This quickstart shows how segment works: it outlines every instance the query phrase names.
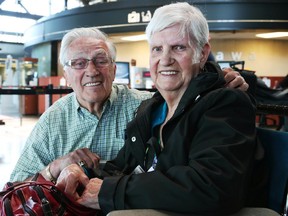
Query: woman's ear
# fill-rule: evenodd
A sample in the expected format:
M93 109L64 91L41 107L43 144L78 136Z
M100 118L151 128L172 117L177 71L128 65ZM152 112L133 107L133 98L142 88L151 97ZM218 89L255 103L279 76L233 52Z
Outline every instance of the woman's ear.
M113 68L114 72L114 76L116 76L116 74L117 66L115 62L114 65L114 70Z
M211 51L211 48L209 43L206 43L203 48L201 52L200 64L200 68L203 68L206 62Z

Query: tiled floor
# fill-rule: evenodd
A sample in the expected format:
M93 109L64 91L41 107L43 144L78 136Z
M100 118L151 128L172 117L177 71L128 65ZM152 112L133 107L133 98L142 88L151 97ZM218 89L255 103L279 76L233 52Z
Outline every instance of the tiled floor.
M38 119L38 116L22 116L22 117L10 115L2 115L0 112L0 120L3 120L5 123L5 125L0 125L0 174L1 172L0 181L0 189L1 191L4 185L9 179L10 174L16 163L23 147L28 136Z

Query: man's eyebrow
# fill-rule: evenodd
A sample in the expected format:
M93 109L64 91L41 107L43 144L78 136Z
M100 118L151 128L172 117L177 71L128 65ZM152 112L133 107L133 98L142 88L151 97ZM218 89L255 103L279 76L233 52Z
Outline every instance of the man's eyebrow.
M107 52L103 49L99 49L94 52L94 56L99 55L104 55L108 57L109 56Z

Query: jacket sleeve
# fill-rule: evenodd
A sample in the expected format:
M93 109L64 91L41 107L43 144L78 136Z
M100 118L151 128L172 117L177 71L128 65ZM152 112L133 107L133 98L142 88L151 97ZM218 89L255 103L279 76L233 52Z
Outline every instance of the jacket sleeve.
M183 126L184 131L181 136L187 137L182 139L183 143L177 142L169 155L169 147L163 150L159 157L156 171L134 175L129 175L104 179L100 194L99 200L105 200L111 203L105 206L100 203L101 208L106 213L115 209L128 209L145 208L158 209L188 214L213 215L223 215L230 214L237 211L243 207L251 174L251 169L256 145L255 128L255 108L247 96L242 92L235 90L220 89L210 93L202 99L192 109L191 116L185 117L191 120L191 125L187 126ZM181 155L175 148L180 145L185 147L181 148L188 153ZM191 135L194 139L188 139ZM181 157L186 154L186 158ZM174 125L176 131L177 125Z

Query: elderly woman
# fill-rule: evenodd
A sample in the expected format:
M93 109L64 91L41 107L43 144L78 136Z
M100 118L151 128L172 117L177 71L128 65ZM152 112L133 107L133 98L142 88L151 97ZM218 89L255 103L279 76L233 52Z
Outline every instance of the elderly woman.
M58 179L57 185L80 204L93 208L100 209L104 214L116 209L158 209L189 214L202 215L224 215L233 213L244 207L252 172L255 145L255 112L254 107L246 93L236 89L225 88L225 81L219 66L206 61L210 52L208 24L201 11L187 3L174 3L157 9L146 30L150 47L150 64L151 76L158 90L152 98L142 102L135 118L127 126L125 144L115 159L106 163L104 168L105 176L103 180L94 177L89 180L80 167L75 164L70 166L63 170ZM85 186L85 191L79 195L77 188L78 184Z

